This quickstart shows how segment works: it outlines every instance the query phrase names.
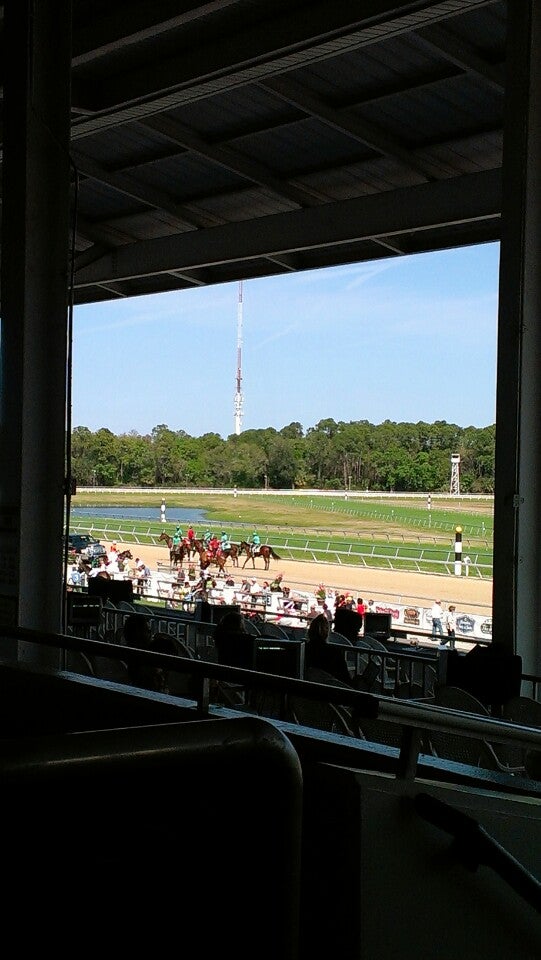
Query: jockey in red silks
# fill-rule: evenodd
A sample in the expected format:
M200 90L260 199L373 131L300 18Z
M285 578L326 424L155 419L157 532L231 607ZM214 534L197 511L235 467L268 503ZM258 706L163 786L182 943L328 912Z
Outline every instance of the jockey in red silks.
M219 542L216 536L212 536L209 542L209 551L211 556L215 556L219 546Z
M190 526L187 532L187 538L190 544L191 544L195 537L195 533L192 527L193 526Z

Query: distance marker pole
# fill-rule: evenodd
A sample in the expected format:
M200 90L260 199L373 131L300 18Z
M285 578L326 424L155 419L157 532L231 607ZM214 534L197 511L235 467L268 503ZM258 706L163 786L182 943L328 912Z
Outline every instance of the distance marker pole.
M456 576L460 576L462 572L462 527L458 525L455 529L455 548L454 546L455 555L454 572Z

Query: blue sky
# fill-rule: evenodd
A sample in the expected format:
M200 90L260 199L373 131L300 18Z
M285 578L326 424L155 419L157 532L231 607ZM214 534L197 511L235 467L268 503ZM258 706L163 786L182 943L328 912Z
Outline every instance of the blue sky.
M346 421L445 421L463 426L486 426L495 422L496 339L499 244L489 244L457 250L385 260L244 282L242 322L243 430L283 426L298 420L305 430L325 418ZM133 430L146 435L159 423L197 437L212 431L225 437L234 432L234 404L237 346L238 282L74 308L72 424L95 430L107 426L115 435Z

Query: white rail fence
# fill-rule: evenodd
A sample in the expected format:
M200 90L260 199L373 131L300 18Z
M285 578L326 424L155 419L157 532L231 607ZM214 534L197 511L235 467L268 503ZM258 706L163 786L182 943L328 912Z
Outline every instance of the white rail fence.
M303 537L298 534L270 534L269 540L281 559L382 569L451 575L455 574L455 558L454 549L443 550L434 546L423 546L414 554L411 545L407 547L397 544L383 544L379 542L371 545L350 541L335 542L318 537L313 530L310 537ZM137 544L142 547L146 545L159 546L159 536L155 524L150 524L145 530L140 523L136 526L124 521L113 521L98 525L89 518L87 522L80 519L73 526L73 531L86 533L102 539ZM492 564L487 553L480 550L472 550L463 557L463 574L481 579L492 579ZM241 558L238 563L241 567L244 562Z

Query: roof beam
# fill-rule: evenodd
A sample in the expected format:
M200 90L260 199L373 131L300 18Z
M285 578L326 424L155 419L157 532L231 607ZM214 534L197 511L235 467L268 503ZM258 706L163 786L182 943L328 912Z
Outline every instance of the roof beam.
M392 244L392 236L433 229L440 225L499 218L501 203L501 176L498 170L455 178L454 182L447 180L326 205L301 211L294 211L243 222L126 245L75 273L76 288L103 282L123 280L177 270L184 271L224 263L268 257L368 239L380 239Z
M425 46L436 52L465 72L473 73L490 87L501 93L503 92L505 83L504 72L499 65L493 66L481 57L473 46L455 36L449 31L437 26L430 26L415 32Z
M250 25L224 40L223 35L215 36L205 44L183 52L181 56L147 63L118 76L108 76L100 90L95 82L89 88L74 74L78 92L76 100L81 109L92 108L97 115L82 117L73 124L72 139L78 139L98 131L213 96L229 90L338 56L344 53L429 26L436 22L486 5L488 0L444 0L366 0L356 6L349 0L321 0L303 5L303 17L293 4L289 11L256 26Z
M134 177L124 173L108 171L95 161L86 156L80 151L72 147L71 156L79 172L83 173L88 177L103 183L147 206L164 210L175 220L179 228L190 228L215 226L224 222L218 218L203 211L199 211L194 207L177 203L169 194L150 185L138 182Z
M393 157L424 177L431 179L440 177L445 173L440 166L408 150L373 124L366 122L348 110L337 110L328 106L322 98L309 92L298 83L289 78L273 78L260 84L291 104L301 109L306 113L319 119L330 126L384 155Z
M266 187L282 197L299 206L311 205L327 201L328 197L310 188L295 182L285 180L275 176L271 170L258 162L242 156L239 152L225 145L212 145L171 116L156 116L147 119L144 125L153 129L189 151L196 153L211 161L260 186Z

